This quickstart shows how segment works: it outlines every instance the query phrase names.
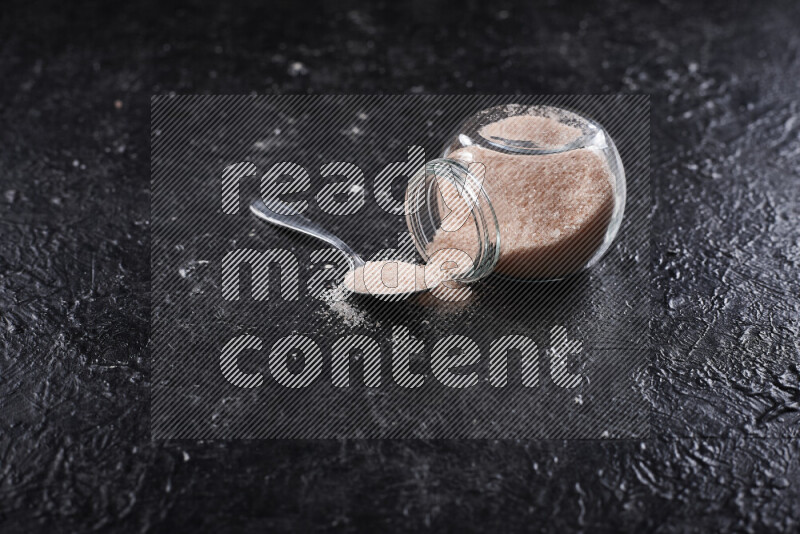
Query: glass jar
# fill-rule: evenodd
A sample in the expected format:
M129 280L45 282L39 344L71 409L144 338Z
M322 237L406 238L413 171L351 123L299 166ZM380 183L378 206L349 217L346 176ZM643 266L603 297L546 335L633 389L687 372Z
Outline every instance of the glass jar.
M560 279L595 265L608 248L619 230L624 210L626 190L624 169L613 141L599 124L573 112L549 106L527 106L512 104L483 110L467 120L446 147L441 158L430 161L408 184L405 201L406 220L419 252L427 264L439 250L459 250L467 254L471 264L460 268L459 280L470 283L494 272L515 278L540 280Z

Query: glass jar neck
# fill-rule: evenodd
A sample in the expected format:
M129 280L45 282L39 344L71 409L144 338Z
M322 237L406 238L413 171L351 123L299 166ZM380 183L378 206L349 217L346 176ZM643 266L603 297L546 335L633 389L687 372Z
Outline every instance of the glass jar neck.
M426 163L424 168L410 180L406 191L405 206L406 221L418 251L426 263L431 259L432 247L436 247L435 239L440 239L444 232L458 232L461 239L470 240L470 251L464 250L473 260L472 266L455 278L461 281L471 282L487 276L499 261L501 236L495 210L482 174L470 169L464 162L449 158L439 158ZM452 205L453 199L461 208L454 210ZM445 203L444 196L451 198Z

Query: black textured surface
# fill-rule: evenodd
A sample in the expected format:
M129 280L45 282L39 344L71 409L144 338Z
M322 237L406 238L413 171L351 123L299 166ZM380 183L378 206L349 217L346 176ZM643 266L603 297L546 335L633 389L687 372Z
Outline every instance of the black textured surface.
M771 531L800 529L800 380L798 334L800 245L797 240L799 166L798 77L800 70L797 4L662 3L645 10L633 2L567 7L468 2L438 7L429 2L315 8L299 2L247 9L211 3L175 9L163 2L140 6L105 4L89 9L11 1L0 19L0 232L0 527L3 531L176 530L410 530ZM149 98L151 93L310 92L653 92L653 333L656 350L653 439L643 442L266 442L150 443L148 433L148 345Z

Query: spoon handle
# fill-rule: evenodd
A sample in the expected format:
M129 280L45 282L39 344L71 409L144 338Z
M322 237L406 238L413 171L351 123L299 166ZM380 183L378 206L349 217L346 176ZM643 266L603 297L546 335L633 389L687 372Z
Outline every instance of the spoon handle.
M363 259L352 249L340 239L312 221L300 215L282 215L275 210L271 210L261 199L256 199L251 203L250 208L251 212L257 217L271 224L301 233L319 239L340 250L352 258L355 267L359 267L365 263Z

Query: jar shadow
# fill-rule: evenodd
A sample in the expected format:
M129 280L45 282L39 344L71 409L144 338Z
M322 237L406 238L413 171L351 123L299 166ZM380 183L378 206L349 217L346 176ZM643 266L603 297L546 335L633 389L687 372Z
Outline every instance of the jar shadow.
M446 292L438 296L436 292L429 291L415 295L405 300L391 301L380 300L368 295L352 295L353 302L376 320L404 324L442 319L451 324L463 319L469 321L479 316L500 326L518 325L524 329L534 324L549 323L556 319L562 320L585 315L591 307L592 287L591 272L582 271L560 280L540 281L519 280L498 275L494 275L466 286L468 292L466 298L459 300L445 300Z

